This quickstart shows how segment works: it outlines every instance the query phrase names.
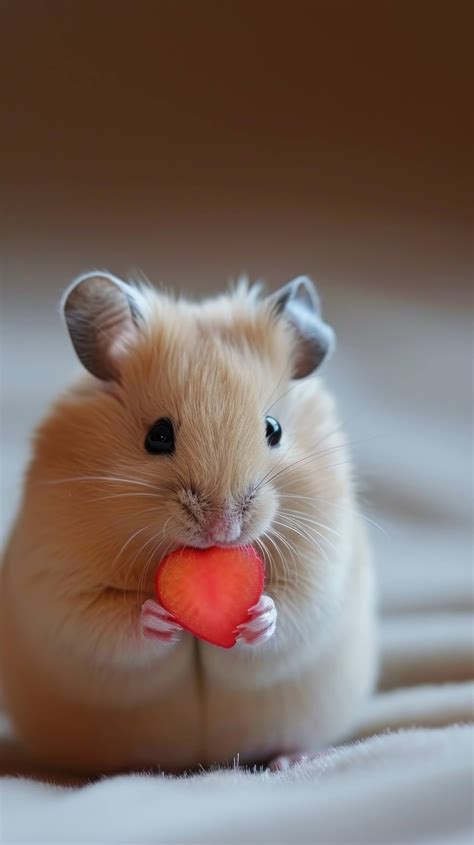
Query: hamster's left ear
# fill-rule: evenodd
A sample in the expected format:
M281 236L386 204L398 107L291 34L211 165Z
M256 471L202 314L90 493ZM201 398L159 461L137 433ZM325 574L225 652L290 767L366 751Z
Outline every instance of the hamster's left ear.
M296 340L293 378L298 379L309 375L317 369L325 358L331 354L335 347L335 335L333 329L322 320L319 297L312 281L307 276L300 276L269 296L266 301L270 303L275 314L280 316L288 322L294 331Z
M61 306L72 342L79 360L97 378L108 381L119 378L120 363L128 347L132 344L138 333L140 314L136 292L133 287L107 273L100 272L80 276L66 289L61 302Z

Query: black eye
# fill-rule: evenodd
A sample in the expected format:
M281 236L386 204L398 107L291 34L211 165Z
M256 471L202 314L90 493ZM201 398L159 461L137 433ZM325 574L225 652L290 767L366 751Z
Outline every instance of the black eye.
M152 427L147 434L145 442L145 447L147 451L153 454L170 454L174 452L175 446L173 424L167 419L159 419Z
M266 437L269 445L272 447L276 446L280 441L282 434L282 430L279 422L274 418L268 415L265 420L266 424Z

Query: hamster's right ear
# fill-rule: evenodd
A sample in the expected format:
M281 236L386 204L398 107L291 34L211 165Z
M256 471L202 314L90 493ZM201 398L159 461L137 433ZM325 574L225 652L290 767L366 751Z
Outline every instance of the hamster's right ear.
M126 283L107 273L99 272L80 276L67 288L62 298L61 307L73 345L81 363L97 378L108 381L118 379L120 370L120 362L127 349L137 336L140 314L134 289Z
M311 280L305 276L301 276L288 283L279 290L272 294L267 299L276 315L280 315L293 329L296 341L294 367L292 377L296 379L306 377L315 371L326 357L332 353L335 345L335 337L333 329L322 319L318 294Z

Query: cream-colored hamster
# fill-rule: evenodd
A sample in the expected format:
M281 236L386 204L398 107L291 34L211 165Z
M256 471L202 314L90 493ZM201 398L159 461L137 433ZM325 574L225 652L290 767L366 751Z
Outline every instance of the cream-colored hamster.
M8 712L29 753L42 765L87 774L157 766L168 772L226 762L263 763L277 756L311 752L346 734L373 685L376 667L372 568L354 495L349 460L332 401L315 372L333 344L332 330L322 321L316 290L305 276L267 297L242 283L231 293L196 304L99 273L79 277L62 298L65 319L75 350L88 373L57 401L37 431L21 507L6 550L1 581L1 673ZM165 554L182 545L200 547L254 543L266 562L266 588L233 649L225 650L197 640L187 633L156 603L153 586L156 568Z

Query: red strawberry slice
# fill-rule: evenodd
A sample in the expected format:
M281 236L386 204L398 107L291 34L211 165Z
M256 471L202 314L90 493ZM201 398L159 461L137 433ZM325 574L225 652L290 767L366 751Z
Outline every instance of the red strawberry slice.
M212 547L204 550L184 547L166 556L158 568L156 576L156 589L158 600L164 608L170 612L183 627L197 637L218 646L230 649L236 642L236 627L249 619L248 612L258 601L262 593L264 584L264 563L252 546L237 546L229 548Z

